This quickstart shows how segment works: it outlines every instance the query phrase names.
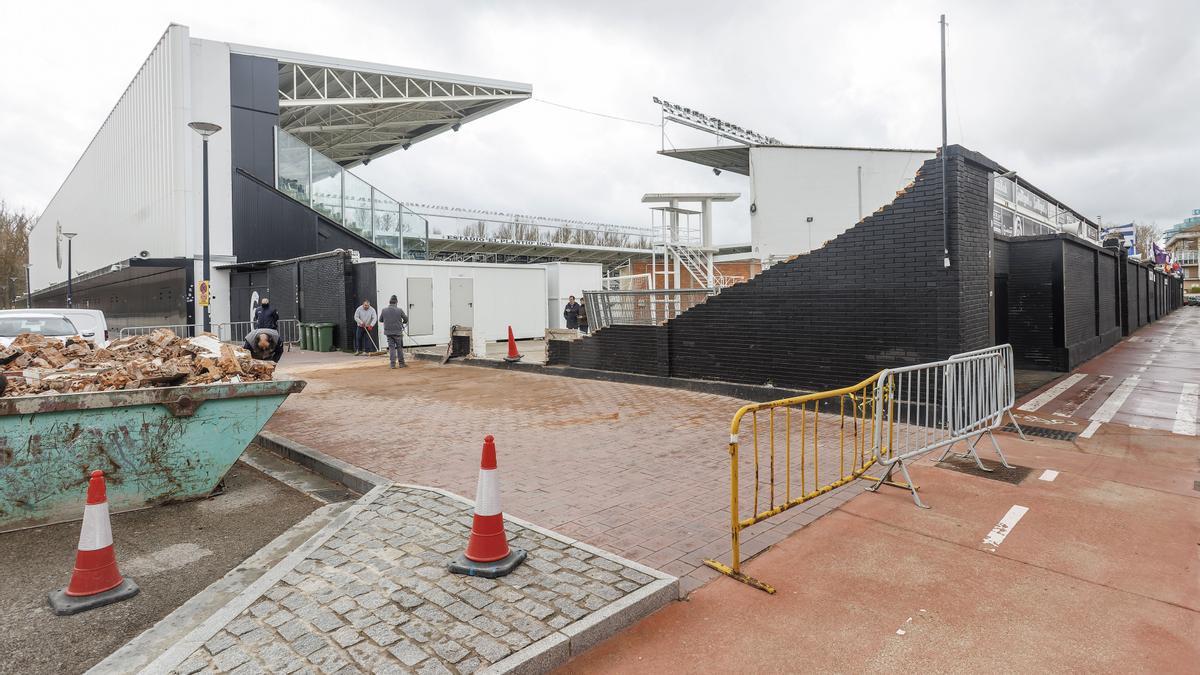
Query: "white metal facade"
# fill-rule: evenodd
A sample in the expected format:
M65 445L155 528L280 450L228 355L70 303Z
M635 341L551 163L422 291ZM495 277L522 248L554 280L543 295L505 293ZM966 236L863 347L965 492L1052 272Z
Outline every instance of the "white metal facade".
M150 258L199 258L202 252L201 208L202 204L201 138L186 125L195 120L214 122L226 129L210 138L210 240L215 263L231 259L231 182L219 178L227 174L230 163L229 122L229 49L222 43L190 39L186 26L172 25L166 30L42 214L30 238L31 277L35 291L67 280L66 241L59 232L74 232L73 259L76 275L98 270L145 253ZM227 320L226 302L213 305L213 321ZM214 278L218 300L222 297L221 280ZM200 279L200 260L196 260L196 279Z
M766 264L818 248L878 209L894 200L897 192L911 182L921 164L937 154L931 151L754 146L750 148L751 202L755 205L751 217L752 255Z

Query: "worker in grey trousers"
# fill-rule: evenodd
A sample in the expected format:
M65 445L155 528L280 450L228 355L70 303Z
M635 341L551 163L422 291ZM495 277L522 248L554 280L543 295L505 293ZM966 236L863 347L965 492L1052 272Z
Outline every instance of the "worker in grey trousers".
M392 294L387 307L380 313L380 320L383 325L383 330L387 340L390 365L392 369L407 367L404 361L403 342L404 325L409 321L407 315L398 305L398 297Z

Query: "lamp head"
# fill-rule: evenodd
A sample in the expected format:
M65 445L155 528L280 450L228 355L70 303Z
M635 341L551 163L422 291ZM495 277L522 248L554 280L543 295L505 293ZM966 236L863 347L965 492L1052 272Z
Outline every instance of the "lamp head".
M214 134L221 130L220 126L214 123L202 122L190 122L188 126L205 138Z

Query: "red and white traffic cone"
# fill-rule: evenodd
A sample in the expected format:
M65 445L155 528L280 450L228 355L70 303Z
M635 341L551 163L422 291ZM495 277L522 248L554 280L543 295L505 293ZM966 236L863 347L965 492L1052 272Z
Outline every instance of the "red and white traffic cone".
M493 578L509 574L526 558L527 552L520 549L510 549L507 541L503 515L500 503L500 492L494 438L489 434L484 439L471 534L465 552L449 564L449 569L452 573Z
M510 324L508 327L508 353L504 360L511 363L520 361L524 356L518 352L513 332Z
M49 603L57 615L69 615L113 603L136 595L139 589L135 583L121 576L116 562L103 471L97 470L91 473L75 565L69 585L65 588L49 593Z

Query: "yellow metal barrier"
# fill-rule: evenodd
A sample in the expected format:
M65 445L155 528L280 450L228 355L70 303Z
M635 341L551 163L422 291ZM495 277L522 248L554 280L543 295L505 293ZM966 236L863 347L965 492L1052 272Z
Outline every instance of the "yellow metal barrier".
M741 573L740 534L742 530L861 477L876 461L873 443L875 420L875 388L880 372L857 384L843 388L773 401L746 405L737 411L731 422L729 450L730 455L732 566L713 560L704 560L706 565L733 578L770 593L775 593L774 587ZM753 441L754 507L753 515L741 519L739 509L739 433L745 415L750 415ZM777 470L777 430L782 434L782 501L776 504ZM767 488L765 510L759 510L764 462ZM837 479L822 485L820 476L834 470L835 456ZM767 427L765 449L760 452L760 427ZM796 472L800 478L793 497L793 476ZM759 413L765 411L766 420L760 425ZM793 438L793 432L797 431L798 444Z

